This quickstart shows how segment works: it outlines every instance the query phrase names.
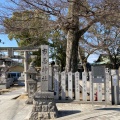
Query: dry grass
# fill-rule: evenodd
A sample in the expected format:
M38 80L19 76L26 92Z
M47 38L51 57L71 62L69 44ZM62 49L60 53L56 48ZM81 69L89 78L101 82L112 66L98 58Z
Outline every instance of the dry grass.
M20 95L17 99L19 100L24 99L28 99L28 95L27 94L24 94Z
M12 90L8 89L0 89L0 95L6 93L6 92L10 92Z

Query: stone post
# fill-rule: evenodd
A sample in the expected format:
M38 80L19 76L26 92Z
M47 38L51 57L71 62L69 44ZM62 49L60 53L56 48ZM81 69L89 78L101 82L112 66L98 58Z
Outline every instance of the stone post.
M54 79L54 91L55 95L54 93L54 97L57 101L59 98L59 73L57 72L55 72Z
M38 120L53 119L57 116L57 110L54 100L54 92L52 92L48 91L48 85L49 75L49 71L48 67L49 65L48 52L49 54L48 46L46 45L41 45L41 89L40 89L34 94L33 107L31 115L29 119L30 120Z
M54 68L55 62L53 61L49 64L51 64L51 76L52 86L52 90L54 90ZM50 81L50 78L49 79Z
M75 72L75 100L78 100L79 102L80 98L80 93L79 80L79 72Z
M53 80L52 76L53 78L52 73L52 67L53 66L49 65L49 77L48 86L48 90L51 91L53 90L53 86L52 88L53 85L52 79Z
M82 95L83 101L87 101L87 74L88 73L84 72L82 74L82 82L83 82L82 86L83 84L82 89Z
M89 76L90 84L89 82L90 89L89 87L90 91L90 101L93 101L94 95L93 96L94 92L94 91L92 79L92 74L93 73L89 72Z
M118 105L119 103L119 83L118 70L111 70L112 81L111 84L112 100L112 104Z
M66 99L66 75L65 71L61 73L61 99L64 100Z
M69 72L68 75L68 99L72 100L73 98L73 81L72 72Z
M109 83L111 79L111 77L109 73L107 71L106 73L106 82L105 80L106 84L105 88L106 94L105 92L106 96L105 101L106 101L106 105L110 103L110 90Z

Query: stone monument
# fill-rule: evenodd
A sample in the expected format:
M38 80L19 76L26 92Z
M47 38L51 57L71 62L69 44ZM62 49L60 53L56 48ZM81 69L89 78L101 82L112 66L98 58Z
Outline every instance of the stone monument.
M54 100L54 92L52 92L48 91L48 87L49 75L49 66L48 51L49 53L48 46L46 45L41 45L41 89L38 90L35 94L33 100L34 98L33 103L33 107L31 115L29 119L30 120L38 120L53 119L57 116L57 110Z

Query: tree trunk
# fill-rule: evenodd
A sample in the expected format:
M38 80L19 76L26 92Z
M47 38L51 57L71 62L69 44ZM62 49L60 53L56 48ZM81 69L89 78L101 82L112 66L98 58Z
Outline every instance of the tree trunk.
M78 48L78 54L79 58L84 70L84 72L87 72L86 62L87 63L85 59L86 59L85 56L83 60L82 56L83 54L79 46Z
M114 58L114 68L112 69L118 69L119 68L117 64L117 55L115 53Z
M77 35L75 35L73 30L69 30L68 33L67 38L67 42L66 57L66 70L67 72L72 71L73 72L77 71L78 56L78 44L79 38L77 38Z
M88 73L85 61L83 64L83 66L84 72Z
M79 0L71 0L71 2L69 4L68 19L67 34L67 41L66 56L66 68L65 66L66 72L73 71L71 72L75 72L77 71L78 55L78 49L79 37L80 37L78 33L79 29L79 17L77 13L79 12L79 7L78 2L79 4Z

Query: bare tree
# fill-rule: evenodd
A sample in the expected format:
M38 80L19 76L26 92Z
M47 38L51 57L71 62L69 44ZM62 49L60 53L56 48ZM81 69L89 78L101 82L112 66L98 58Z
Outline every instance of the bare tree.
M114 26L107 28L104 26L104 31L101 35L101 31L99 34L99 39L101 36L101 46L103 46L102 51L104 51L104 52L109 58L110 62L112 66L111 67L115 69L118 69L118 67L120 64L120 28L118 28L115 26Z
M71 71L73 72L77 70L78 50L79 41L81 38L88 30L93 24L106 21L110 23L114 23L119 20L120 14L120 1L118 0L58 0L18 0L16 3L16 0L9 0L19 6L20 10L30 9L33 10L37 9L45 12L51 16L51 20L49 25L51 25L47 27L53 28L55 29L59 27L63 29L63 30L66 34L67 39L66 58L66 72Z
M91 50L91 52L94 51L94 52L98 52L100 54L106 54L106 58L108 55L111 64L112 66L112 68L118 68L119 64L120 64L119 60L120 56L120 29L117 24L117 27L115 23L114 25L107 24L103 23L105 24L100 24L94 25L90 28L88 32L91 32L91 34L89 33L87 33L86 38L87 40L84 39L83 42L84 40L84 45L80 45L83 46L85 50L86 48ZM87 47L85 46L86 44L87 46ZM88 53L90 53L89 50Z

